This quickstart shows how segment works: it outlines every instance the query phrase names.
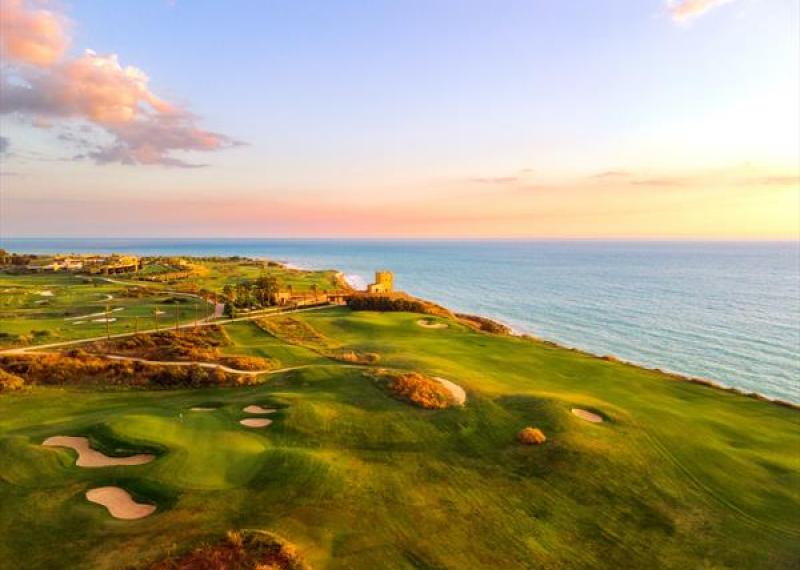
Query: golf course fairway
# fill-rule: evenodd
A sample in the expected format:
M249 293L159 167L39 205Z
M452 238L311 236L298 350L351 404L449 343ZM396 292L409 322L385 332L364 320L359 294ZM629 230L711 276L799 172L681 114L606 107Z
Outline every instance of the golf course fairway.
M261 529L286 537L315 569L612 568L793 568L800 560L800 412L792 408L524 338L479 332L455 320L441 319L447 327L420 327L420 314L359 311L338 307L294 315L332 348L379 355L377 366L445 378L467 391L465 405L425 410L393 397L367 372L370 367L341 363L321 349L282 339L247 321L225 325L231 352L275 359L284 367L303 367L261 375L257 385L225 388L155 390L89 386L35 386L0 396L0 566L23 569L86 568L144 568L167 555L220 539L230 529ZM77 466L74 450L40 445L52 436L84 436L107 455L154 454L156 459L146 464L87 469ZM109 486L123 488L137 503L156 506L151 515L135 520L117 520L101 505L85 500L86 490ZM514 437L525 426L540 428L548 438L542 445L522 446ZM243 411L250 405L271 410L269 425L255 430L239 421L260 416ZM603 419L590 423L571 410L584 410Z

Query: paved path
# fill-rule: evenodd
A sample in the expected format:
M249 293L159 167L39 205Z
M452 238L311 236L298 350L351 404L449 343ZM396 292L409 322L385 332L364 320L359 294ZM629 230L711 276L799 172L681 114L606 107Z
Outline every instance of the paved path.
M197 366L202 368L217 369L233 374L242 375L268 375L281 373L289 371L313 367L330 367L361 368L367 366L363 364L334 363L326 364L306 364L274 369L248 370L235 369L218 363L197 361L161 361L149 360L137 357L122 356L109 354L99 354L96 356L100 356L113 360L139 362L147 365L162 366Z

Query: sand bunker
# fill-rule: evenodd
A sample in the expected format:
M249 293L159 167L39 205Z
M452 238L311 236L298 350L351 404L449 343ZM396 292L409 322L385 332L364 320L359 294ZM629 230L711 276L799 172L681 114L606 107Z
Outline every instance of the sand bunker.
M244 412L252 414L268 414L276 412L276 409L266 408L256 405L250 405L242 409Z
M217 408L213 407L208 407L196 406L198 407L194 407L190 408L190 411L197 412L212 412L217 410Z
M464 405L466 400L466 394L463 388L456 384L448 380L438 377L434 377L433 379L440 383L444 387L449 391L458 405Z
M105 506L108 510L112 517L119 519L132 520L144 518L152 514L156 509L155 505L136 503L128 492L121 488L113 486L108 486L91 489L86 492L86 498L90 501Z
M256 428L260 428L265 427L271 424L273 420L262 418L249 418L240 420L240 424L241 424L247 427Z
M101 323L108 322L115 322L117 319L113 317L109 317L111 318L105 318L93 319L92 322L97 322Z
M76 465L80 467L93 468L112 466L128 466L145 464L154 460L155 456L151 454L140 454L124 457L111 457L91 448L89 442L88 438L83 437L63 436L55 436L47 439L41 444L45 446L64 447L74 449L78 454Z
M417 321L418 325L424 328L435 329L443 329L448 327L447 323L436 322L429 319L421 319Z
M74 325L79 325L84 324L88 321L82 320L78 321L74 321L73 324Z
M603 417L597 414L588 411L583 409L576 408L572 408L571 411L574 415L586 421L594 423L601 423L604 421Z
M50 297L54 296L54 293L52 291L48 290L43 290L45 291L39 291L38 290L37 295L45 297Z

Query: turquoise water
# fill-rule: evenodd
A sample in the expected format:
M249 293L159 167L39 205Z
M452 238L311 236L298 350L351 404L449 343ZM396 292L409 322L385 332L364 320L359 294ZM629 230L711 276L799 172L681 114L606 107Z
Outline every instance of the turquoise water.
M706 378L773 397L800 402L800 245L796 243L697 243L493 241L371 241L355 240L5 239L0 247L19 252L94 251L132 252L141 254L265 256L309 268L334 268L342 270L353 283L366 283L376 268L393 269L399 287L457 310L490 316L508 324L517 330L600 354L611 354L642 364Z

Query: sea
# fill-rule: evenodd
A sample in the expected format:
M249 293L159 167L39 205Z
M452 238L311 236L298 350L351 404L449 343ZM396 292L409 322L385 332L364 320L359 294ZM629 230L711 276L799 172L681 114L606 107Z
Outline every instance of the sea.
M353 285L363 287L378 269L393 270L398 288L461 312L484 315L509 325L514 330L601 355L609 354L646 366L712 380L720 384L800 403L800 242L708 242L397 240L284 239L1 238L0 247L12 252L111 252L150 255L238 255L279 260L300 268L341 270Z

